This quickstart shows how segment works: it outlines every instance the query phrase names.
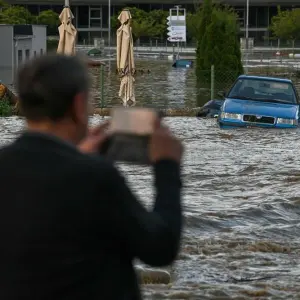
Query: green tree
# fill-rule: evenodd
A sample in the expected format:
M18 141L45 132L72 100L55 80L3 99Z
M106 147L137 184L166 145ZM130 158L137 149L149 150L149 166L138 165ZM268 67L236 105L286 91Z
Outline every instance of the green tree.
M47 30L57 35L57 28L60 23L59 19L59 15L55 12L51 10L42 11L38 16L34 16L25 8L21 6L9 5L4 1L0 0L0 23L11 24L39 24L48 26Z
M169 14L168 11L160 10L153 10L148 14L148 18L150 23L152 27L152 31L150 31L150 35L151 33L153 37L158 37L163 38L167 33L167 18Z
M273 34L278 38L286 40L292 41L293 47L294 49L295 41L300 39L300 10L299 8L295 9L282 11L279 6L278 8L278 14L272 18L271 23L270 29Z
M134 41L135 40L139 41L140 38L145 37L161 37L166 34L167 27L166 20L168 13L164 11L160 10L155 10L149 13L145 12L144 10L133 7L127 7L120 10L117 15L112 16L111 21L111 27L116 30L120 26L120 22L118 20L119 15L123 9L128 9L130 12L132 17L132 21L131 23Z
M196 71L198 75L200 74L198 73L203 71L203 67L205 63L205 53L206 41L204 40L207 28L211 23L212 19L212 15L214 8L213 4L211 0L204 0L203 4L200 8L199 6L198 16L200 17L200 21L198 29L198 32L196 33L197 39L197 47L196 51L197 59Z
M59 26L60 22L59 18L59 14L55 12L52 10L44 10L46 11L42 11L37 17L37 20L38 24L47 25L51 27L55 27Z
M213 5L211 0L205 0L198 14L200 15L201 19L198 29L197 42L197 55L196 68L197 82L199 87L209 87L211 76L211 66L214 65L215 69L215 85L216 89L222 89L227 88L233 83L237 76L243 73L243 68L241 60L241 52L238 38L239 30L236 13L229 6Z
M1 0L0 1L0 12L5 8L9 5L5 2L6 1Z
M139 43L140 38L143 37L151 37L155 35L155 33L152 26L154 22L150 23L149 24L149 20L145 19L146 20L143 19L139 20L133 20L131 26L132 24L132 31L134 39L138 41Z
M197 40L197 37L200 26L201 20L201 11L200 9L196 9L198 10L194 13L187 13L186 17L186 21L187 35L188 39L191 39L195 41Z
M0 13L0 23L9 24L31 24L35 23L35 19L27 9L21 6L7 6L6 7L5 2Z
M59 16L60 15L55 12L51 10L44 10L46 11L42 11L37 17L37 23L41 25L47 25L47 34L57 34L57 29L60 24Z

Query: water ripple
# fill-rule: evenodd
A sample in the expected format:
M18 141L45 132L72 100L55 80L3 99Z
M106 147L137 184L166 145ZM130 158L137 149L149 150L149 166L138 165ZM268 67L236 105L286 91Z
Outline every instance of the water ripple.
M284 131L278 130L244 130L222 131L217 127L215 120L198 120L194 118L166 118L165 121L183 141L185 148L183 175L184 188L183 192L185 216L184 236L180 255L171 269L173 280L172 286L149 285L144 287L144 294L150 299L254 299L300 299L300 171L298 167L300 163L299 151L300 147L299 130ZM147 207L151 206L154 193L152 171L150 167L133 167L122 164L118 164L133 190ZM24 124L22 118L13 118L0 119L0 136L2 145L11 142L23 129ZM95 124L102 119L94 116L90 121Z

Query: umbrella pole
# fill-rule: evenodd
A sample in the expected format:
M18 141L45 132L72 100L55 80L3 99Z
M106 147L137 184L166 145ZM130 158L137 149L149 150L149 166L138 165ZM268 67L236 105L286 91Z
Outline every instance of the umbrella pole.
M108 28L109 26L108 31L108 39L109 55L109 73L111 70L111 0L108 0Z
M69 4L69 0L65 0L65 7L69 7L70 5Z
M103 119L104 117L103 111L104 105L104 67L105 66L101 65L101 70L100 68L101 72L101 112Z

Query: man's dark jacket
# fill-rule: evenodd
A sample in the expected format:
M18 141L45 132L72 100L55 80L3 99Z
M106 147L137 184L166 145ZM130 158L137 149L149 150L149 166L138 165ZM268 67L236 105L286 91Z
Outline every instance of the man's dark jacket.
M25 133L12 144L0 149L0 239L0 300L59 300L66 299L107 300L111 299L134 300L141 298L132 260L136 258L152 266L163 266L171 263L175 258L178 251L182 220L180 198L181 183L179 165L171 160L161 160L153 166L155 175L156 199L153 210L149 212L137 200L116 168L110 163L99 157L81 154L76 148L56 138L36 133Z

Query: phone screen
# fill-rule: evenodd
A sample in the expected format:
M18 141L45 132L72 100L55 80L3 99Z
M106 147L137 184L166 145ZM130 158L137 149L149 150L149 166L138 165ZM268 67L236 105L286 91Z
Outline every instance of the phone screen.
M160 116L155 110L142 108L117 108L112 111L112 117L110 126L108 130L109 137L105 143L101 148L100 153L112 161L116 161L148 165L151 163L149 157L149 147L148 147L151 135L153 132L155 122Z

